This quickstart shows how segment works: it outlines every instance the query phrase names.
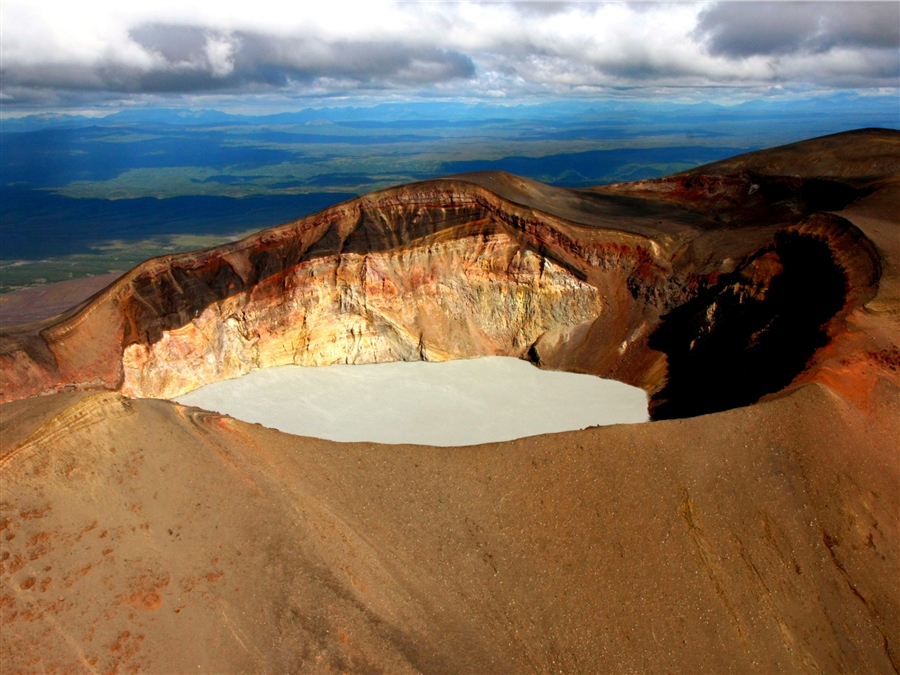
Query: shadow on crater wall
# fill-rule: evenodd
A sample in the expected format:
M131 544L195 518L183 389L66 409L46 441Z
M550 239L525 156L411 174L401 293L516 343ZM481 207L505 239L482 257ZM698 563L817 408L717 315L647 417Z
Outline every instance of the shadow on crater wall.
M778 391L789 384L806 366L815 351L827 343L826 323L844 307L848 292L847 278L824 239L794 231L780 231L770 249L753 256L734 272L720 278L718 283L666 315L650 339L649 346L667 354L669 367L666 385L650 400L651 416L654 420L688 417L721 411L754 403L764 395Z

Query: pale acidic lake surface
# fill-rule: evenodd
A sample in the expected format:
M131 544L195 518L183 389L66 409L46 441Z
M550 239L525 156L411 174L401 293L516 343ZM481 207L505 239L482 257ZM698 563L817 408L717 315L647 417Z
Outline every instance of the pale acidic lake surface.
M643 422L649 420L646 392L622 383L586 375L540 370L524 360L507 357L489 357L440 363L414 362L316 367L284 366L252 371L240 378L212 383L175 399L180 403L211 410L293 434L342 441L362 441L455 446L516 439L539 434L580 429L597 425Z

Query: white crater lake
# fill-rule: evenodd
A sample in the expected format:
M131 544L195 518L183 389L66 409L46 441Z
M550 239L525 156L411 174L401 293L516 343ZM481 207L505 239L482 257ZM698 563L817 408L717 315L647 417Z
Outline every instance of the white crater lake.
M541 370L526 361L509 357L490 357L444 362L400 362L365 365L336 365L321 367L283 366L251 371L248 375L207 385L175 399L181 404L195 406L293 434L339 441L365 441L394 444L405 443L444 446L470 445L612 424L646 422L649 418L646 392L638 388L588 375Z

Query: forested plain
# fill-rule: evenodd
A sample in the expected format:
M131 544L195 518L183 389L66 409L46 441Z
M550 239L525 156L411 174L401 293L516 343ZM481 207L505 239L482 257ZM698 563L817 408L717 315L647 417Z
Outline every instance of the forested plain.
M555 185L578 187L659 177L752 150L864 126L900 127L900 116L893 96L838 96L788 101L757 101L734 105L608 101L547 102L520 106L429 102L319 108L267 115L240 115L211 110L167 109L129 110L102 116L46 114L4 119L0 123L0 292L95 274L124 271L152 256L215 245L378 189L439 176L482 170L501 170Z

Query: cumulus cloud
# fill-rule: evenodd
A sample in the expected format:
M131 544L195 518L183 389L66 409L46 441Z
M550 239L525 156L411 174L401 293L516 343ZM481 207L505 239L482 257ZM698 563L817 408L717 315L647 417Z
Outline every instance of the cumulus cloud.
M370 39L347 40L339 38L327 40L320 35L305 35L294 37L238 30L225 32L200 27L163 24L142 24L129 31L130 37L151 55L149 68L134 66L118 70L107 64L86 66L93 77L67 75L72 88L105 88L148 93L207 91L254 91L309 86L326 81L340 82L343 89L361 89L406 88L432 85L450 80L471 78L476 71L472 60L461 52L423 45L381 42ZM46 74L42 71L23 69L23 73L34 77L37 85Z
M705 40L711 53L736 58L758 55L771 55L797 53L823 53L838 47L868 49L900 49L900 2L733 2L716 4L701 11L694 36Z
M256 0L252 3L225 0L215 3L87 1L75 4L6 0L2 6L0 96L5 106L74 97L81 102L93 96L111 99L150 95L245 95L277 92L286 96L373 95L514 96L597 93L609 88L767 87L774 85L813 88L897 87L900 74L900 4L893 2L766 2L680 3L486 2L426 3L332 1L315 6Z

